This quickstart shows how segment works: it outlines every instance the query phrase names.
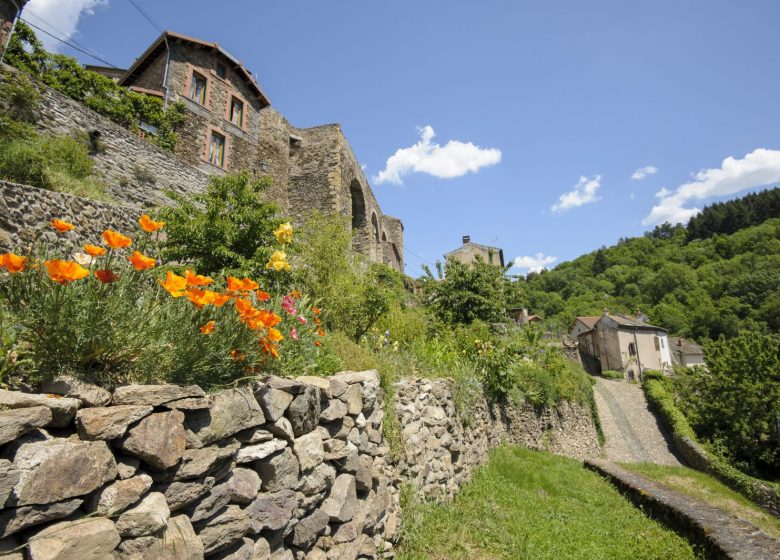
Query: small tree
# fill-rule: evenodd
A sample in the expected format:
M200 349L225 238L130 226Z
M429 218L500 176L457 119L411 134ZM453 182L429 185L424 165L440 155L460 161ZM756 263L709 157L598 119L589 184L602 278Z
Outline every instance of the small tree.
M169 194L177 205L162 209L160 216L167 224L167 237L163 243L164 255L169 260L191 263L203 274L233 273L256 277L266 273L265 266L269 260L274 242L274 231L282 221L277 215L277 206L261 199L262 191L270 185L270 178L252 182L246 173L212 177L205 193L188 196Z

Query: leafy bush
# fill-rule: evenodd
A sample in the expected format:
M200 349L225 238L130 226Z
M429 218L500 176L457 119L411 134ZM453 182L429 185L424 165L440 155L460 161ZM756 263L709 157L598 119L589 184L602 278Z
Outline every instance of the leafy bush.
M625 375L621 372L613 370L604 370L599 374L603 377L610 379L621 380L625 379Z
M62 252L63 238L52 246L45 246L28 255L3 254L0 261L5 273L0 276L0 310L16 327L15 351L30 363L25 382L34 383L65 373L109 387L126 381L196 383L205 388L224 385L261 373L310 373L318 363L328 363L327 353L321 350L322 331L317 309L310 307L307 299L295 290L289 294L264 292L258 283L248 278L209 278L195 274L190 268L179 277L171 266L160 266L157 259L143 254L156 252L152 236L141 232L135 240L107 230L103 235L104 246L84 245L85 254L77 253L71 261ZM51 224L64 238L74 226L57 219ZM156 230L164 225L145 216L139 222L146 231Z
M262 192L270 186L270 178L252 182L247 173L211 177L206 192L186 196L169 193L176 206L163 208L159 214L167 223L167 236L163 244L163 254L166 259L192 264L196 269L206 274L219 274L226 273L266 278L286 285L288 276L285 272L270 271L266 267L273 253L274 233L281 223L276 205L263 201Z

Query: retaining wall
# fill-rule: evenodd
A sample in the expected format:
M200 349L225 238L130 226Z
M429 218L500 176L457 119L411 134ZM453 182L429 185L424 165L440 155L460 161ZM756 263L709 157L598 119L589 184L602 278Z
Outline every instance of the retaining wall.
M402 458L392 459L383 435L384 401L377 372L343 373L330 378L264 379L243 387L207 395L196 386L151 385L118 387L113 393L66 378L43 387L44 395L0 390L0 552L17 550L3 559L51 560L64 558L169 559L323 560L392 557L400 526L400 486L408 482L424 496L441 500L451 497L469 477L474 466L486 461L488 448L506 441L583 457L599 452L596 432L588 410L568 403L553 411L491 407L478 400L466 428L454 408L451 382L408 379L396 385L395 408L404 429Z

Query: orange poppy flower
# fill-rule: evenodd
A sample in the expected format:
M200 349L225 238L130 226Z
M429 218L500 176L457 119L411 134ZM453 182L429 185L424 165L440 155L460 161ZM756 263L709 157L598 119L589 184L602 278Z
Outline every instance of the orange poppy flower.
M76 227L74 225L68 222L58 219L53 219L50 224L55 229L60 233L64 233L72 230Z
M199 329L202 334L209 335L214 331L215 327L215 321L211 320L199 328Z
M140 225L143 230L150 233L154 232L164 227L166 222L162 221L153 221L149 215L145 214L140 217L139 222Z
M319 341L314 341L314 345L317 346L321 346L321 342Z
M92 257L96 257L104 255L106 253L106 249L102 247L94 245L88 244L83 247L86 254Z
M188 286L205 286L213 283L213 279L205 276L199 275L189 270L185 270L185 278Z
M300 291L296 290L294 290L290 292L289 296L294 299L300 299L302 295Z
M220 307L232 299L232 296L215 292L211 292L213 293L213 299L212 304L216 307Z
M317 329L317 334L320 336L325 336L325 332L321 327Z
M268 339L273 342L277 342L282 341L284 337L283 336L279 330L274 328L270 328L268 331Z
M237 312L240 316L250 316L257 311L249 300L242 298L235 298L235 305Z
M108 283L112 283L119 280L119 276L112 271L107 269L94 270L94 276L101 282L105 284Z
M259 343L263 352L269 354L274 358L278 358L279 354L276 347L271 341L266 338L259 339Z
M230 352L230 356L234 361L239 362L245 361L246 357L244 353L236 349L235 349Z
M169 293L172 297L177 298L183 296L187 287L185 278L182 277L175 274L171 271L167 271L165 281L160 281L160 283Z
M128 259L134 268L139 271L145 270L153 267L156 265L156 261L154 258L148 257L144 255L138 251L134 251L132 255Z
M251 291L259 289L259 284L249 278L240 279L230 276L227 279L227 290L236 292L243 291Z
M257 319L264 327L269 328L273 327L280 323L282 319L280 316L270 311L264 310L260 310L257 315Z
M271 300L270 299L270 294L266 292L261 290L256 290L256 295L259 301L263 302Z
M56 259L45 261L44 264L51 279L59 284L64 285L76 280L82 279L89 275L89 270L75 262Z
M0 255L0 268L5 268L8 272L15 273L22 272L25 268L27 261L27 257L20 256L13 253L8 253Z
M111 230L105 230L102 235L103 239L108 246L113 249L119 249L129 247L132 243L131 239L115 231Z
M213 301L213 292L208 291L204 290L200 290L196 288L191 287L186 289L186 295L190 302L191 302L199 309Z
M315 315L319 315L321 311L318 307L314 306L316 307L312 307L312 313Z

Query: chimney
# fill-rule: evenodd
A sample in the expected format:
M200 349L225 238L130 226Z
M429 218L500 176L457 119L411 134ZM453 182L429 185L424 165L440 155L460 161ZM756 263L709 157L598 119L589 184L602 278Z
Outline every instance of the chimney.
M470 236L468 235L464 235L462 238L463 245L470 243Z
M606 306L603 310L603 314L604 316L608 316L609 314L609 310Z
M529 323L529 316L528 309L523 307L522 312L522 324L525 325Z
M683 347L685 341L683 337L679 337L678 341L678 345L681 347Z

